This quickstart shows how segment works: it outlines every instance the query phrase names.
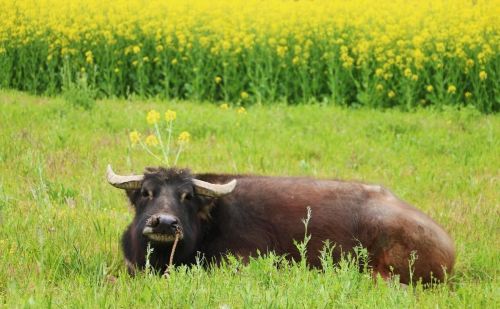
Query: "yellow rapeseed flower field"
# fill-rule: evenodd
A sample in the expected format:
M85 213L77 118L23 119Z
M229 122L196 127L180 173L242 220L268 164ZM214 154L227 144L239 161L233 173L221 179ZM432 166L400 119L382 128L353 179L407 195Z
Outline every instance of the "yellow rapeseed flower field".
M500 35L500 4L498 0L413 0L360 0L288 1L282 0L188 1L154 0L83 1L67 0L16 1L0 0L0 85L36 92L56 93L65 85L64 75L76 80L85 74L88 82L101 95L125 96L131 93L220 101L272 101L285 99L291 102L317 100L327 100L346 105L356 104L381 107L398 105L409 108L422 102L434 104L465 104L465 93L473 94L467 102L486 112L499 111L498 74ZM449 88L452 84L456 92L450 93Z

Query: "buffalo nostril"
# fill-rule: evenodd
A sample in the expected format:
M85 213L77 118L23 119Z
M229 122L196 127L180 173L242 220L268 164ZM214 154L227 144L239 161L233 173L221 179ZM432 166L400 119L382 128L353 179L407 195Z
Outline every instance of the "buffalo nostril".
M152 218L151 216L147 222L147 226L152 227L157 227L160 223L160 218L157 216L152 216Z

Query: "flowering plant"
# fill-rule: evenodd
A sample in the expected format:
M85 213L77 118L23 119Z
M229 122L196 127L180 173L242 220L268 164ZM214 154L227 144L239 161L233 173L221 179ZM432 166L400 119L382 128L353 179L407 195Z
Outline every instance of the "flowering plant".
M180 155L189 142L191 137L190 133L186 131L182 131L179 135L175 144L176 148L172 146L173 124L177 116L176 112L170 109L165 112L164 117L166 124L166 142L163 138L161 133L163 125L161 122L161 114L157 111L153 109L148 112L146 116L146 121L151 127L152 125L153 133L148 134L144 139L140 131L134 130L129 133L129 140L132 148L138 145L149 154L156 159L167 166L170 166L171 161L171 157L173 154L173 165L177 164Z

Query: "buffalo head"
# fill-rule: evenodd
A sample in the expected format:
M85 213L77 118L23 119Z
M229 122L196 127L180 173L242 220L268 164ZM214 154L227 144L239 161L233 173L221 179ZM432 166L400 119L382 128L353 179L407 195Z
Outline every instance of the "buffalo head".
M129 199L135 210L135 218L123 238L125 255L129 250L137 264L142 264L141 259L136 256L145 254L145 248L149 242L153 248L170 248L178 232L179 244L175 254L181 256L192 256L200 240L202 232L202 223L209 213L212 199L231 193L236 185L236 179L224 184L214 184L199 180L194 178L188 169L147 168L143 175L129 175L125 176L115 174L108 164L107 173L107 181L115 187L126 190Z

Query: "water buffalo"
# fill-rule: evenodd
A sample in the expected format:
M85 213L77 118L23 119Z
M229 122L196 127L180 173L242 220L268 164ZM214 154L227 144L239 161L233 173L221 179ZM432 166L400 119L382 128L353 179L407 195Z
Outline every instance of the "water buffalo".
M131 273L145 267L148 242L153 250L149 258L151 266L160 271L165 271L177 231L180 237L173 256L173 265L194 263L196 256L200 254L210 261L219 261L228 253L247 259L258 251L263 252L271 251L298 260L300 256L293 240L302 240L304 236L303 220L308 206L313 213L308 228L311 238L308 247L307 263L313 267L321 265L318 255L326 239L335 244L333 259L337 262L343 252L348 252L361 245L368 250L368 264L374 273L388 279L393 274L399 275L401 283L410 283L409 260L412 254L417 255L413 265L413 278L429 284L432 280L442 281L447 273L451 272L454 264L454 245L449 235L427 215L397 198L394 194L380 186L353 182L292 177L275 177L217 174L193 174L187 169L146 168L144 175L123 176L115 174L108 165L107 176L109 184L125 190L135 210L135 218L123 235L122 244L126 262Z

